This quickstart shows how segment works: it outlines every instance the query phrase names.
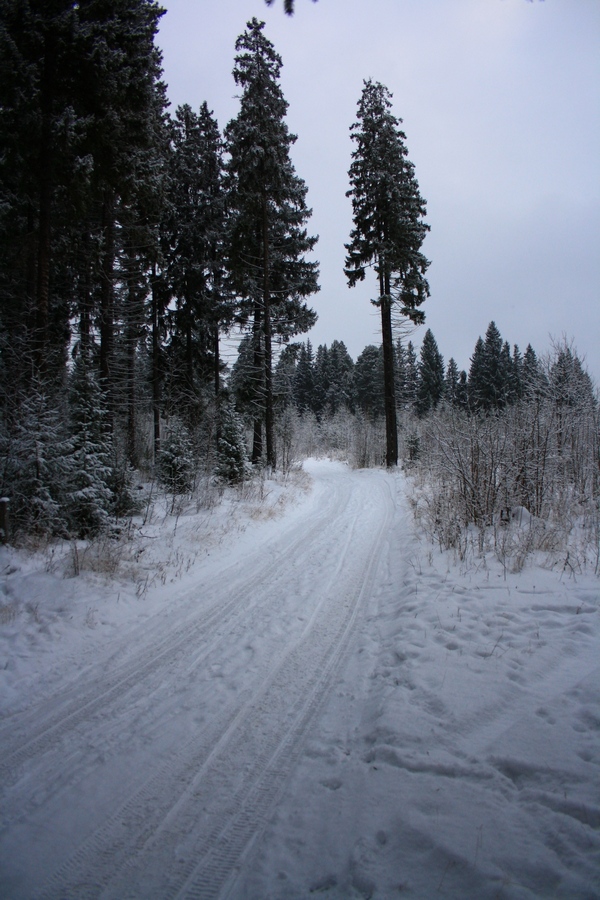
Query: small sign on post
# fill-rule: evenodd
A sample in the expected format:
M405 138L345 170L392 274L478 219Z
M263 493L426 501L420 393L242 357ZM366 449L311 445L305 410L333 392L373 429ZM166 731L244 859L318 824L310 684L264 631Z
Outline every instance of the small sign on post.
M5 543L8 541L9 533L9 507L10 503L9 498L3 496L0 500L0 543Z

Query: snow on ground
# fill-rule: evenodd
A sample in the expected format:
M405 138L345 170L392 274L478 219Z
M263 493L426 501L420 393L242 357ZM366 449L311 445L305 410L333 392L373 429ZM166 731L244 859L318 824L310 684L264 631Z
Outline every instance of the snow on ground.
M593 574L531 563L514 575L490 555L457 561L420 538L410 513L404 476L375 470L355 472L338 463L310 460L305 465L307 476L284 485L268 482L240 502L227 495L212 509L181 509L178 518L154 511L132 541L103 546L96 556L81 545L33 555L0 549L0 771L0 897L149 898L179 897L282 898L599 898L600 889L600 580Z

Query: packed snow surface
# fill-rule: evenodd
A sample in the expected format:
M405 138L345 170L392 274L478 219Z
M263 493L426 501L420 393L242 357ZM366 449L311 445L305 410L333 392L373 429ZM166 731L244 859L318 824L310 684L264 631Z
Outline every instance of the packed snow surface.
M457 560L436 550L415 530L402 473L352 471L340 463L310 460L303 476L284 485L266 482L259 497L225 498L211 510L182 507L171 515L149 515L127 543L94 551L81 545L28 553L0 550L0 765L1 771L0 896L7 898L282 898L594 898L600 897L600 625L598 576L554 561L555 566L528 565L517 575L488 554Z

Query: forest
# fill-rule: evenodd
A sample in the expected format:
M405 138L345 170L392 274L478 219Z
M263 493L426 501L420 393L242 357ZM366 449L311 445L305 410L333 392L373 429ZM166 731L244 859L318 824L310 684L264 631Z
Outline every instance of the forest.
M411 337L426 318L421 308L429 293L422 245L427 233L426 208L387 87L365 80L356 122L349 125L354 148L348 177L353 219L344 274L350 287L369 276L377 283L382 339L352 360L342 340L314 348L306 336L318 317L310 303L319 286L305 185L290 156L296 138L285 124L287 105L279 80L282 61L255 18L236 41L232 78L240 93L239 114L221 130L206 102L196 111L186 104L169 112L156 37L162 9L150 0L26 3L2 0L0 18L0 493L11 512L2 537L84 538L119 532L120 522L139 511L142 486L151 482L174 496L194 494L200 483L240 485L267 472L286 471L307 455L331 454L357 467L403 464L415 480L415 511L439 545L462 552L472 526L484 530L524 514L540 526L531 529L532 546L548 546L576 522L598 568L600 540L600 456L598 392L575 348L565 340L543 353L511 346L492 321L475 345L468 372L443 357L429 328L417 353ZM224 363L221 345L235 334L240 351L231 368Z

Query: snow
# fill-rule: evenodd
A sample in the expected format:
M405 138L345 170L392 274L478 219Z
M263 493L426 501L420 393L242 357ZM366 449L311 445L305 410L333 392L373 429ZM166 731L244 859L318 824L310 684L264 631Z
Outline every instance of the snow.
M156 503L124 540L22 551L0 547L0 770L0 897L88 897L373 898L589 898L600 897L600 584L597 575L532 558L518 575L490 554L456 559L429 544L412 519L405 475L377 470L352 471L339 462L308 460L302 472L283 482L268 482L169 510Z

